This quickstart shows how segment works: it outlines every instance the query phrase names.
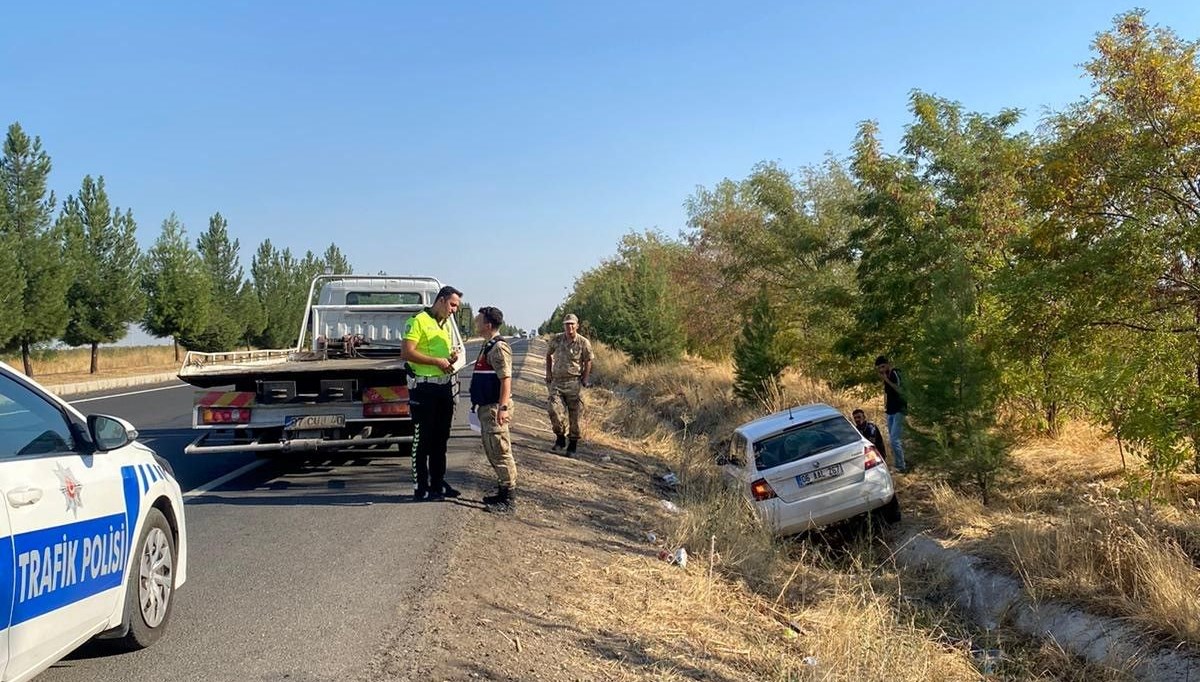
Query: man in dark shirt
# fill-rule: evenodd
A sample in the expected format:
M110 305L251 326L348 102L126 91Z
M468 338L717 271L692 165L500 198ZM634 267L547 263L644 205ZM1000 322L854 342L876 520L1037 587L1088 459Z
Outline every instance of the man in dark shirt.
M855 409L852 414L855 425L861 434L870 441L879 452L880 456L886 458L886 451L883 436L878 427L873 423L867 420L864 410L860 409Z
M881 355L876 359L875 367L884 384L885 398L885 410L889 441L893 455L893 462L897 471L905 473L906 467L903 445L901 441L907 407L902 386L901 372L892 365L887 357Z

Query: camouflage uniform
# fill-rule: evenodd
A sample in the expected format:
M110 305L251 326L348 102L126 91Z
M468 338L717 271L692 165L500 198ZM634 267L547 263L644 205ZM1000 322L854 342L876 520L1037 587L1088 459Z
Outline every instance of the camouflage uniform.
M549 387L548 413L556 436L568 435L570 439L577 440L581 435L580 420L584 406L581 393L581 377L584 365L592 360L593 356L590 341L578 333L573 341L568 339L566 333L561 333L552 338L549 344L548 354L553 358L551 379ZM561 411L558 404L560 398L568 412L569 432L564 426Z
M479 405L476 410L480 422L483 445L488 461L495 471L500 488L510 490L515 486L517 474L515 462L511 450L509 423L500 424L498 419L500 404L494 403L486 405ZM486 361L494 370L497 379L501 380L512 377L512 352L509 344L501 342L494 345L487 354ZM513 404L508 406L511 421Z

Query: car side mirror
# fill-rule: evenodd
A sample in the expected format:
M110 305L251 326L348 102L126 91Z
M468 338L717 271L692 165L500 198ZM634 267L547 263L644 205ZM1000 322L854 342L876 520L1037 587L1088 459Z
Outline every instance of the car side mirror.
M121 448L135 441L138 435L136 428L126 421L120 418L104 415L90 415L87 420L89 433L98 452L107 452Z

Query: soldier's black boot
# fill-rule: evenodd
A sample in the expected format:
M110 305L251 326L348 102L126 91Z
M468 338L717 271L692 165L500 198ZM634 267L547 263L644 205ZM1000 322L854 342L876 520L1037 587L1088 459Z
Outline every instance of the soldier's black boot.
M552 449L553 452L559 452L563 450L567 445L567 441L565 435L556 434L556 438L555 443Z
M569 440L566 449L566 456L571 457L575 455L577 451L578 442L578 438L573 438Z
M515 496L514 491L510 488L500 488L498 495L498 499L494 502L488 505L487 510L492 513L510 514L515 512Z
M482 503L489 506L495 504L505 498L507 488L499 487L496 492L490 495L486 495L481 498Z

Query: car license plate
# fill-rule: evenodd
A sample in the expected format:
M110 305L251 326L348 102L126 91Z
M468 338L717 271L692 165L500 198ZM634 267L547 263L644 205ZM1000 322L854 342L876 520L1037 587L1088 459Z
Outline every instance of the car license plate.
M811 483L822 481L842 475L843 471L842 464L838 463L821 469L795 476L797 484L801 487L805 486Z
M345 415L305 415L303 416L293 416L287 417L284 426L285 430L314 430L338 428L343 428L345 425Z

